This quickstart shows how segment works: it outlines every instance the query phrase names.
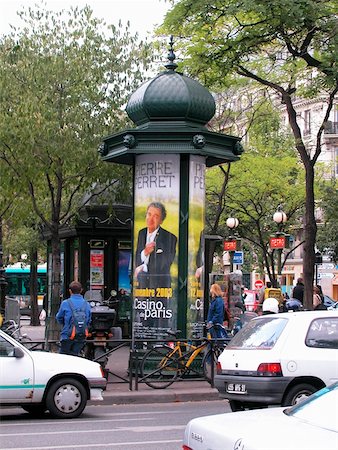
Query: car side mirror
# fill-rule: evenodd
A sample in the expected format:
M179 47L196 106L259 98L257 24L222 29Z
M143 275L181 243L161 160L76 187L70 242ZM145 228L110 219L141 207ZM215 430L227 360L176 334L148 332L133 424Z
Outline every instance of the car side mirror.
M21 348L17 347L15 347L14 350L14 357L18 358L22 358L25 354L23 350Z

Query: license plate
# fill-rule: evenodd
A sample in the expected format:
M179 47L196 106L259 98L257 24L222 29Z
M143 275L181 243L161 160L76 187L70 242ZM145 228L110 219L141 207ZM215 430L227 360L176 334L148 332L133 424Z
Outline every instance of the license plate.
M245 384L235 383L228 383L226 387L226 391L229 393L241 394L245 394L247 393L246 386Z

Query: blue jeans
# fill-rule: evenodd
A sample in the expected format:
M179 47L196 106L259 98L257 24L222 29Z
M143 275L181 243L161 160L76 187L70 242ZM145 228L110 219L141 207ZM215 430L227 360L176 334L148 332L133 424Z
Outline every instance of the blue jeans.
M82 340L74 340L66 339L61 341L61 344L59 353L61 354L65 354L77 356L79 355L84 345L84 341Z
M210 329L211 338L216 339L218 338L223 339L227 337L227 333L224 328L221 325L215 324Z

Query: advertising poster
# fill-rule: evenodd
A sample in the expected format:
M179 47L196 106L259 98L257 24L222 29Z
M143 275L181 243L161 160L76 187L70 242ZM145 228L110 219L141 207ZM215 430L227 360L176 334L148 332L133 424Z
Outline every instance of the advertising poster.
M90 288L93 290L97 290L102 288L104 284L104 250L95 250L91 249L90 252Z
M188 236L188 268L187 313L187 338L198 338L203 336L204 308L204 237L203 233L205 225L205 158L200 156L194 156L190 156L189 181L189 213Z
M179 155L139 155L136 159L134 184L135 188L134 230L133 289L133 306L134 310L133 331L135 338L161 338L166 337L165 331L171 328L176 328L177 320L177 301L178 257L177 253L179 226L179 193L180 176Z

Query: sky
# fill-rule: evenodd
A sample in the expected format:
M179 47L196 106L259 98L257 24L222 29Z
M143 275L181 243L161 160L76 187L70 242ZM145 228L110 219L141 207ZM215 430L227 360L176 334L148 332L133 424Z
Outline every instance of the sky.
M47 8L56 11L63 9L67 10L72 6L83 7L88 4L93 9L95 17L104 18L107 23L118 24L120 18L125 25L129 19L132 33L138 32L141 38L151 35L155 25L159 25L164 17L165 13L169 8L170 4L164 0L44 0ZM24 7L34 6L36 3L40 4L42 0L0 0L0 35L10 33L10 24L18 26L22 23L15 13L23 8Z

